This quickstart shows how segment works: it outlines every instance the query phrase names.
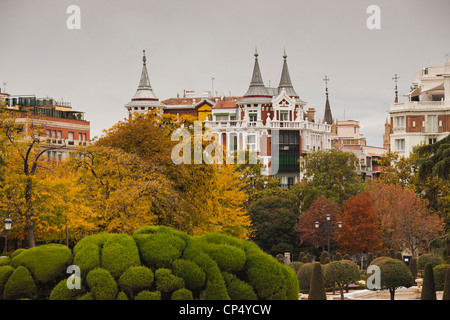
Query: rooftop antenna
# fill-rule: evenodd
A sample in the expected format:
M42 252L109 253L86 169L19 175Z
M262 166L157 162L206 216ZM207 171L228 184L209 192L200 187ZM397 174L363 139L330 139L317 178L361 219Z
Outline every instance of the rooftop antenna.
M450 53L448 51L445 55L446 61L445 61L446 63L449 59L449 57Z
M394 78L391 79L395 81L395 101L393 102L398 103L398 90L397 83L398 79L400 79L396 73L394 77Z
M325 82L326 86L326 94L328 97L328 83L330 79L326 76L325 77L323 80Z
M6 90L7 82L3 82L3 92L6 93Z
M211 78L212 82L212 86L211 97L214 97L214 82L215 78L213 77Z
M143 64L146 65L146 59L145 50L143 50Z

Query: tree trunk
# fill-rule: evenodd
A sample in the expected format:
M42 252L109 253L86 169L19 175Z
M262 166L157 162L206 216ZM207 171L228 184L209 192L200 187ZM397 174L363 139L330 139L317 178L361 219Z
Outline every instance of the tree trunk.
M343 285L340 284L339 286L340 292L341 300L344 300L344 290Z
M31 249L31 247L35 247L34 224L32 220L34 213L32 199L32 190L33 186L31 177L27 177L27 183L25 189L25 198L27 210L26 215L26 226L28 238L28 245Z
M390 293L390 300L395 300L395 289L389 289Z

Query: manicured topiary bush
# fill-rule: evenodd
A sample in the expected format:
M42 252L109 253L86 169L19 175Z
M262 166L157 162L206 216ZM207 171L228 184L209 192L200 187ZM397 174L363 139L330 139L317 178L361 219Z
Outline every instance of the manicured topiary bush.
M104 244L101 254L101 266L110 272L113 277L117 279L125 270L132 266L140 266L140 261L139 252L136 244L131 236L124 234L115 234L108 239Z
M12 274L14 272L14 268L8 265L6 265L0 267L0 300L2 296L3 298L3 293L5 285L9 278Z
M419 272L424 270L427 263L431 263L432 267L434 267L440 264L443 264L444 262L443 258L439 255L432 253L429 253L419 256L418 261L418 266Z
M390 292L391 301L395 299L395 290L400 287L404 287L408 288L412 286L413 282L413 278L409 269L404 262L399 260L386 257L380 257L372 261L372 265L376 265L380 267L381 275L380 274L381 282L381 289L388 289Z
M184 283L183 279L174 275L170 269L162 268L160 268L155 271L155 282L157 290L165 294L168 294L173 292L184 287Z
M194 262L189 260L178 259L173 262L172 267L174 274L183 279L186 286L188 289L197 291L201 289L205 286L206 280L206 275L204 271Z
M312 272L311 281L310 292L309 290L308 300L326 300L326 294L325 290L324 279L321 263L317 262L313 264L313 268Z
M438 291L442 291L444 288L445 282L445 278L447 270L450 269L450 265L448 264L441 264L439 265L434 267L433 270L434 277L436 289Z
M152 227L145 227L136 231L133 235L133 237L136 242L143 261L147 266L155 268L165 268L170 267L173 261L181 257L182 252L186 246L186 241L177 233L171 231L171 229Z
M117 284L115 280L108 270L100 268L95 269L90 271L86 278L86 282L91 294L92 294L94 300L115 300L118 292L118 288Z
M11 265L16 268L19 266L25 266L31 273L35 281L38 282L45 283L56 278L64 277L66 274L67 267L72 264L73 257L70 249L64 245L56 244L48 244L45 245L34 247L22 252L11 260Z
M336 283L340 291L340 295L342 300L344 300L343 287L349 284L356 282L359 278L359 272L356 264L349 260L343 260L339 261L335 261L330 263L326 266L324 274L324 278L325 282L330 283Z
M185 288L182 288L177 290L172 293L171 300L193 300L193 296L191 291Z
M86 292L84 288L78 289L69 289L67 285L67 280L63 278L53 289L49 297L49 300L75 300L81 296Z
M191 236L167 227L153 226L140 228L131 235L102 233L85 237L76 244L72 250L62 245L50 244L22 250L12 255L12 259L4 262L5 266L0 266L0 298L11 299L91 300L125 300L172 299L176 300L205 299L213 300L298 299L299 287L296 273L294 269L278 262L252 242L238 239L219 233L213 233L200 236ZM81 288L67 288L67 267L72 264L79 267Z
M37 288L30 273L27 268L19 265L14 271L6 282L3 293L3 298L6 300L11 300L27 298L32 299L36 298L37 294Z
M144 266L134 266L129 268L122 274L118 280L118 284L121 289L131 298L139 292L151 288L154 280L154 275L151 269Z
M423 283L421 295L421 300L436 300L436 291L434 277L432 264L428 262L425 266Z
M231 300L256 300L258 298L251 285L237 278L237 276L233 274L227 272L223 272L223 277L225 281L228 293Z
M300 292L307 293L309 292L310 288L312 272L314 263L304 263L301 268L298 270L297 275L299 286Z

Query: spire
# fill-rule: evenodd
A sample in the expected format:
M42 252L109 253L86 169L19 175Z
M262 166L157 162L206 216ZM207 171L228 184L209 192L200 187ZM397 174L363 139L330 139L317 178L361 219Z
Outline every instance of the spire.
M140 79L138 88L136 93L133 99L147 99L158 100L158 99L154 93L150 84L146 63L147 58L146 60L145 50L143 50L143 65Z
M326 75L325 77L323 80L324 80L326 84L326 100L324 116L324 122L326 122L328 124L332 124L333 122L332 116L331 109L329 101L328 92L328 88L327 84L329 80L329 79Z
M258 53L256 47L255 48L255 60L253 72L251 82L248 90L244 97L270 97L270 95L265 87L262 78L258 61Z
M281 77L280 82L278 88L279 93L280 93L283 88L289 96L298 98L299 97L297 93L295 91L292 84L287 64L287 56L285 48L283 57L284 59Z

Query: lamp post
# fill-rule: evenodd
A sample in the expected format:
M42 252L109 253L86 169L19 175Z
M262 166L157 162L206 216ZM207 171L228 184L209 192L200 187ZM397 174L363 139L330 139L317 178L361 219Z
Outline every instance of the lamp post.
M5 243L4 250L5 256L7 253L7 237L12 225L12 221L9 216L4 221L4 226L5 230L2 234L1 232L0 235L4 237L5 239Z
M341 230L342 226L342 222L340 220L337 224L337 227L332 225L331 220L331 216L330 214L326 214L326 224L324 228L325 232L326 230L327 232L328 252L330 252L330 232L337 230ZM320 225L319 221L315 221L315 223L314 224L316 229L319 229Z

